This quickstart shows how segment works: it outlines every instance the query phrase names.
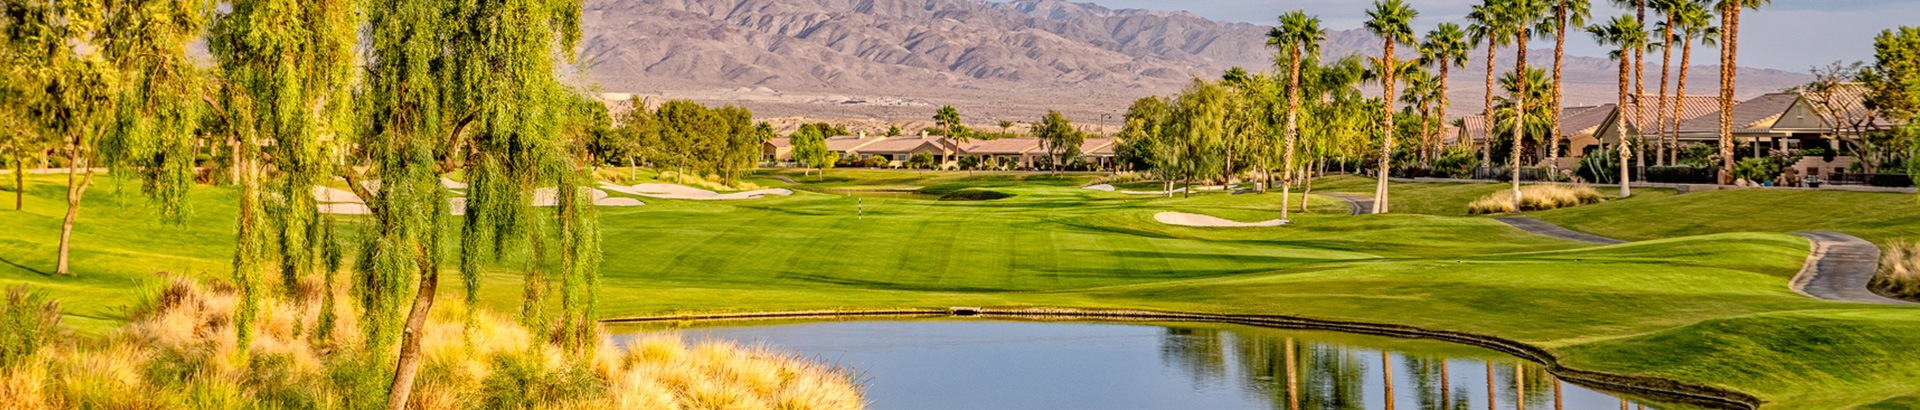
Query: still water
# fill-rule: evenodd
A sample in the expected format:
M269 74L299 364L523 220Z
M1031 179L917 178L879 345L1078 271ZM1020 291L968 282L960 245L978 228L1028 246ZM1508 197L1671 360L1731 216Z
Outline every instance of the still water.
M869 408L879 410L1110 409L1300 409L1305 410L1392 409L1565 409L1569 410L1668 409L1560 382L1538 365L1486 349L1449 343L1313 331L1280 330L1236 325L1179 323L1139 324L1036 322L968 320L822 322L703 327L674 330L693 340L728 340L746 344L763 344L854 369L867 390Z

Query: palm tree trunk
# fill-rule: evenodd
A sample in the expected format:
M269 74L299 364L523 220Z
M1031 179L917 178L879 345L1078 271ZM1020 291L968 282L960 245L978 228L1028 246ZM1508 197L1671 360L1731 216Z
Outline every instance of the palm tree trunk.
M1494 385L1495 381L1493 364L1490 360L1486 362L1486 381L1488 400L1488 410L1497 410L1497 400L1496 391Z
M1296 367L1296 363L1294 339L1289 337L1285 341L1284 359L1286 363L1287 391L1287 410L1298 410L1298 371Z
M1645 48L1644 44L1633 51L1635 102L1635 116L1636 123L1637 142L1643 155L1637 156L1636 161L1637 166L1642 168L1646 167L1646 142L1644 135L1646 128L1645 115L1645 105L1642 97L1644 93L1644 56ZM1637 10L1636 21L1645 27L1645 0L1634 0ZM1643 171L1642 175L1643 179L1645 175Z
M1451 409L1449 401L1450 381L1447 363L1448 358L1442 357L1440 360L1440 389L1441 409Z
M1620 184L1620 198L1626 198L1631 196L1629 176L1628 159L1632 154L1627 138L1624 122L1625 112L1617 110L1616 120L1617 144L1616 148L1619 154L1620 170L1621 175ZM1619 82L1618 107L1625 107L1628 96L1629 67L1628 59L1623 54L1619 68Z
M1563 103L1563 64L1565 49L1568 6L1565 1L1558 1L1555 18L1556 26L1556 41L1553 76L1552 104L1549 111L1551 116L1550 139L1547 166L1549 180L1554 180L1558 173L1557 166L1559 143L1561 136L1560 126Z
M1394 41L1388 38L1383 47L1382 65L1383 93L1383 140L1379 162L1376 191L1373 213L1378 214L1386 213L1390 210L1388 180L1391 155L1394 144L1394 113L1392 100L1395 95L1395 79L1396 63L1394 59Z
M1447 95L1448 89L1447 80L1448 82L1450 65L1447 58L1440 59L1439 76L1439 104L1436 110L1436 116L1439 121L1446 122L1446 114L1450 103ZM1438 138L1444 141L1444 135Z
M1495 86L1495 74L1497 70L1494 61L1496 57L1496 39L1488 38L1488 44L1484 108L1482 122L1486 139L1485 147L1482 151L1481 164L1491 166L1491 147L1493 127L1492 120L1493 95ZM1469 133L1469 140L1472 135Z
M1297 45L1288 47L1291 58L1290 67L1288 102L1283 156L1281 165L1283 172L1288 172L1282 176L1282 219L1288 219L1290 206L1290 190L1292 183L1292 174L1296 142L1298 130L1297 125L1297 118L1300 107L1300 96L1299 83L1301 51ZM1306 201L1303 197L1303 208Z
M1692 44L1691 39L1684 39L1682 57L1680 62L1679 71L1676 87L1676 103L1673 109L1673 114L1670 118L1674 132L1673 141L1676 148L1673 154L1674 163L1678 165L1678 154L1677 149L1679 145L1678 136L1681 120L1680 116L1681 106L1680 102L1684 102L1686 95L1686 83L1688 74Z
M1656 135L1659 139L1659 150L1656 157L1658 165L1664 166L1669 164L1668 158L1672 152L1672 145L1668 144L1667 127L1667 94L1669 75L1671 71L1672 49L1671 45L1673 37L1672 30L1673 15L1669 12L1662 39L1663 59L1661 69L1658 113L1656 117L1658 125ZM1673 105L1677 109L1680 104L1676 99Z
M1393 377L1390 351L1381 350L1381 355L1383 374L1384 398L1385 410L1395 410Z
M1528 83L1526 69L1526 35L1516 36L1517 58L1515 68L1517 91L1514 96L1515 103L1514 108L1515 114L1511 148L1510 173L1514 213L1521 211L1522 194L1520 190L1520 182L1522 169L1521 158L1521 148L1523 144L1524 130L1524 120L1527 109L1525 96L1528 92Z
M1515 381L1516 395L1515 410L1525 410L1526 398L1524 371L1524 363L1516 363L1515 368Z
M1734 165L1733 158L1732 120L1731 111L1733 106L1734 76L1734 43L1735 23L1739 9L1738 3L1728 2L1727 7L1722 10L1721 68L1720 88L1721 107L1719 127L1721 167L1719 184L1730 184Z

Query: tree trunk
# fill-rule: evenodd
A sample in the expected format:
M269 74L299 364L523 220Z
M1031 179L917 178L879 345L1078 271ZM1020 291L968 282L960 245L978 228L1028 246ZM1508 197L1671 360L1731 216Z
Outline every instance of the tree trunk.
M390 389L388 410L405 410L418 370L421 359L420 342L425 322L435 299L439 273L436 264L422 262L422 279L414 305L409 314L392 385ZM431 251L422 246L415 251L422 254L416 258L422 259L432 258Z
M1486 361L1486 380L1488 399L1488 410L1497 410L1497 398L1494 383L1495 381L1493 363L1490 361Z
M1449 393L1450 391L1450 380L1446 356L1440 359L1440 396L1441 404L1440 408L1451 410Z
M1629 180L1628 158L1633 154L1628 143L1624 123L1625 111L1621 111L1616 119L1617 145L1616 149L1619 153L1620 173L1620 198L1628 198L1631 194ZM1623 56L1620 60L1619 74L1620 78L1619 85L1619 97L1618 107L1624 107L1627 101L1629 66L1627 59Z
M1485 146L1481 152L1481 164L1491 166L1492 120L1493 95L1495 86L1495 76L1497 69L1494 61L1497 56L1496 51L1497 36L1488 39L1486 78L1484 107L1483 112L1483 122L1484 134L1487 140ZM1472 138L1469 132L1468 140Z
M1646 142L1644 135L1646 128L1644 94L1644 60L1645 44L1633 50L1633 64L1635 113L1638 150L1642 155L1636 156L1636 164L1643 169L1646 165ZM1636 22L1640 23L1643 28L1645 27L1645 0L1633 0L1637 10ZM1643 171L1642 175L1643 179L1645 175Z
M1290 172L1294 169L1294 157L1297 134L1297 117L1300 104L1299 78L1300 74L1301 53L1297 45L1288 47L1291 57L1289 82L1288 105L1282 162L1281 166L1283 174L1282 180L1282 219L1289 219L1288 211L1290 207L1290 191L1293 176ZM1303 206L1306 201L1303 197Z
M1442 122L1446 121L1446 114L1450 103L1447 95L1448 89L1447 80L1448 82L1450 65L1448 59L1444 58L1440 60L1439 75L1439 104L1436 110L1436 118ZM1444 136L1438 138L1443 141ZM1441 145L1445 145L1442 141Z
M24 180L24 164L25 160L19 147L15 147L14 151L13 172L14 170L16 197L16 211L23 210L24 192L25 187Z
M1548 180L1557 180L1558 172L1558 160L1559 140L1561 136L1560 128L1563 103L1563 63L1565 51L1566 29L1568 22L1568 5L1566 1L1556 1L1555 30L1556 43L1554 60L1552 100L1550 112L1551 118L1549 135L1550 139L1547 166Z
M1296 360L1294 339L1289 337L1285 341L1284 359L1286 364L1287 396L1287 410L1298 410L1298 373Z
M1673 14L1669 12L1663 32L1662 43L1663 56L1659 89L1659 100L1657 119L1656 135L1659 139L1656 165L1665 166L1669 164L1668 158L1672 152L1672 145L1668 144L1667 125L1668 102L1667 95L1669 75L1671 71L1672 50L1672 35ZM1673 105L1678 109L1680 101L1676 100Z
M85 190L90 186L93 174L90 162L83 165L78 141L76 141L69 156L68 171L67 208L64 216L58 248L58 257L55 275L71 275L70 263L71 239L74 226ZM84 167L84 177L80 176Z
M1381 354L1383 377L1384 402L1385 410L1395 410L1393 377L1391 360L1391 352L1382 349Z
M1524 371L1524 363L1515 363L1515 381L1516 395L1515 410L1525 410L1526 399Z
M1686 96L1686 85L1692 45L1691 39L1685 39L1676 87L1676 101L1683 102ZM1680 115L1681 109L1681 105L1676 103L1673 109L1673 114L1670 118L1675 134L1673 138L1676 149L1673 154L1674 160L1674 164L1678 165L1678 154L1677 149L1679 145L1678 134L1681 120Z
M1734 65L1734 36L1739 5L1729 2L1727 7L1722 10L1721 55L1720 101L1721 105L1719 128L1721 167L1721 175L1718 182L1723 185L1731 183L1734 162L1733 158L1732 119L1733 97L1735 76Z
M1384 214L1389 212L1390 206L1388 180L1391 155L1394 144L1394 129L1392 100L1395 95L1395 76L1394 41L1390 39L1384 43L1382 60L1383 96L1383 140L1379 162L1375 200L1373 208L1373 214Z
M1526 35L1516 36L1517 58L1515 68L1516 82L1518 86L1517 91L1514 96L1515 104L1515 110L1514 127L1512 135L1510 169L1510 176L1512 189L1513 209L1516 213L1521 210L1522 196L1520 189L1520 183L1522 167L1521 160L1521 148L1523 144L1524 130L1524 120L1527 109L1525 98L1528 89L1526 67Z

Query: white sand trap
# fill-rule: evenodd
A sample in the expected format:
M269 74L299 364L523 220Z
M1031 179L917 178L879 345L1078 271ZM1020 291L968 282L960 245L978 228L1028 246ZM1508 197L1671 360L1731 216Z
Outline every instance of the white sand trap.
M353 193L345 190L319 186L313 186L312 193L316 201L327 203L364 203L363 200Z
M463 183L449 179L450 178L440 177L440 183L445 187L451 189L460 189L464 190L469 188L468 184Z
M557 188L551 187L544 187L535 190L533 202L533 206L542 207L558 206L557 193ZM602 190L584 187L579 187L578 190L589 195L592 201L596 202L609 197L608 193Z
M1241 222L1205 215L1168 211L1156 214L1155 218L1158 222L1173 225L1204 227L1266 227L1283 226L1291 222L1284 219L1279 219L1257 222Z
M619 185L604 181L600 183L599 188L603 190L633 195L639 195L639 193L632 188L627 186Z
M1092 185L1083 187L1083 189L1111 192L1115 191L1116 189L1113 185L1107 184L1099 184L1097 185Z
M358 203L335 203L331 204L323 204L317 205L319 212L330 214L345 215L367 215L372 212L366 205Z
M611 197L596 201L596 205L600 206L621 207L640 206L645 205L644 202L634 198L620 197Z
M700 200L728 200L757 199L769 195L792 195L793 191L783 188L765 189L724 194L697 188L671 184L650 183L631 186L632 194L656 198L671 199Z

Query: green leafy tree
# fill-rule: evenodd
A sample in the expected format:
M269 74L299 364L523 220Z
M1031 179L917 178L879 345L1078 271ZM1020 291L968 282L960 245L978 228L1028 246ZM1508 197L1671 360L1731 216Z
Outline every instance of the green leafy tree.
M829 150L825 142L825 138L821 132L812 126L802 126L790 139L795 158L811 167L816 168L823 179L825 170L834 167L838 160L838 154Z
M1913 84L1920 81L1920 27L1901 27L1882 31L1874 38L1875 62L1860 74L1860 80L1870 91L1865 102L1868 107L1878 112L1882 117L1912 124L1915 118L1920 116L1920 93L1914 92Z
M1410 45L1416 39L1410 24L1419 13L1400 0L1377 0L1367 13L1369 20L1364 24L1368 31L1384 39L1381 57L1372 60L1376 72L1382 73L1380 78L1384 95L1389 97L1399 95L1394 91L1396 83L1395 72L1400 70L1400 63L1396 61L1395 46L1400 45ZM1394 128L1392 103L1384 103L1382 107L1382 134L1384 139L1381 145L1373 214L1386 213L1391 209L1388 188L1389 162L1394 146Z
M1299 118L1302 110L1301 95L1301 66L1306 59L1317 60L1320 53L1320 45L1327 39L1319 17L1310 16L1299 10L1280 15L1280 26L1273 29L1268 33L1268 46L1280 47L1284 62L1288 67L1288 75L1286 115L1281 163L1283 176L1281 180L1282 192L1282 219L1287 219L1295 164L1296 143L1299 139Z
M1433 30L1428 32L1419 46L1420 56L1419 65L1437 68L1438 75L1433 84L1436 86L1431 95L1437 99L1434 116L1434 125L1438 126L1438 121L1447 118L1447 111L1450 106L1448 95L1448 83L1452 67L1465 66L1468 61L1468 56L1471 46L1467 41L1467 32L1454 22L1441 23Z
M1184 195L1190 198L1193 182L1197 179L1209 179L1217 176L1218 171L1224 169L1224 136L1228 129L1229 92L1219 84L1196 79L1171 103L1167 121L1163 125L1161 135L1164 140L1164 154L1174 158L1178 173L1186 185Z
M890 125L885 135L889 137L895 137L900 136L902 132L900 128L896 125Z
M1048 114L1040 121L1030 126L1030 132L1042 141L1044 146L1050 157L1053 169L1056 173L1061 170L1062 165L1079 155L1078 149L1084 143L1085 135L1072 127L1071 122L1063 115L1056 111L1049 110Z

